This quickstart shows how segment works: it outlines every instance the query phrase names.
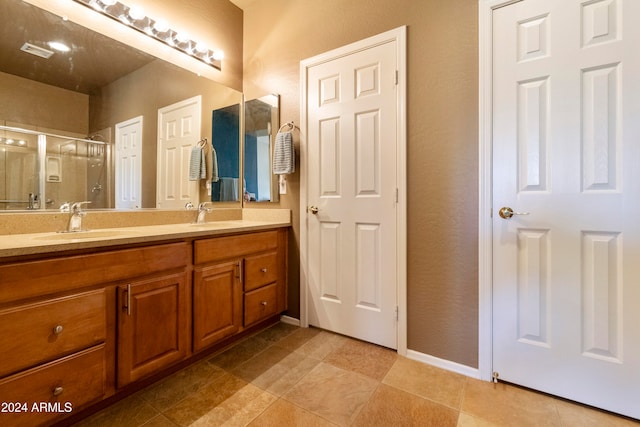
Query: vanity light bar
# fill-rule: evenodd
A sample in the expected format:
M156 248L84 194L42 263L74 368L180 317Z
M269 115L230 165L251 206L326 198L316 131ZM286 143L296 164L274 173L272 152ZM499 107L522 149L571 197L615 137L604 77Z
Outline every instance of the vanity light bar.
M148 36L191 56L221 71L223 55L222 51L211 50L202 43L197 43L184 33L180 33L168 27L168 25L162 21L153 19L145 15L143 10L134 6L130 7L116 0L73 0L90 8L129 27L141 32Z

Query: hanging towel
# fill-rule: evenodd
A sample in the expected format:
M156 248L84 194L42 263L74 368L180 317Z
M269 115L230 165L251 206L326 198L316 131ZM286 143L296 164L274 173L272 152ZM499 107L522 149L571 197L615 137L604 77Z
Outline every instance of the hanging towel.
M292 132L278 132L276 136L273 157L273 163L272 170L273 174L281 175L286 174L291 174L295 172L295 150L294 148Z
M189 181L195 181L204 178L206 174L204 158L204 153L202 148L200 144L196 144L191 151L189 169ZM203 171L205 173L203 176Z
M217 155L215 149L212 145L207 142L205 142L203 150L204 152L206 167L206 176L205 178L208 183L213 182L218 182L219 178L218 173L218 168Z
M221 177L220 180L220 201L237 201L239 196L238 195L238 178L233 178Z

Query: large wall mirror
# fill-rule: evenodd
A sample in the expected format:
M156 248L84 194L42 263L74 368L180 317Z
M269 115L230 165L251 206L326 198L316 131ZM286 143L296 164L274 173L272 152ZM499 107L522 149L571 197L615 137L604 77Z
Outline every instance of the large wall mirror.
M271 94L262 97L245 101L244 108L245 119L244 124L244 173L245 181L244 198L245 204L253 202L279 202L279 195L277 175L272 174L272 164L274 139L279 127L280 121L279 95Z
M115 195L119 186L129 185L127 174L117 174L115 164L118 134L123 124L141 117L138 137L140 144L140 195L131 208L156 208L157 177L165 177L164 166L158 164L158 113L160 109L193 97L201 97L201 130L195 134L193 144L205 137L217 147L219 165L232 165L235 181L239 180L241 151L240 112L242 108L242 93L102 35L21 0L1 0L0 15L6 18L0 28L0 211L31 208L56 209L66 201L92 201L88 208L116 208ZM200 189L199 201L216 199L237 207L242 201L242 186L238 185L237 196L223 200L207 193L203 184ZM226 108L238 110L233 123L228 125L216 121L215 112ZM215 134L214 127L234 127L234 131L227 131L223 139ZM65 42L72 49L68 52L59 51L50 42Z

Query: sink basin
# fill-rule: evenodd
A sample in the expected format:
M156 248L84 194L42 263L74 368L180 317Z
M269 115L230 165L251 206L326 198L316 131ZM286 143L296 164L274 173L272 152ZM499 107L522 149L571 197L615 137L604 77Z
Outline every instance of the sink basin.
M136 234L132 231L118 230L90 230L88 231L72 232L51 234L35 237L39 240L60 241L86 239L113 238L123 236L130 236Z

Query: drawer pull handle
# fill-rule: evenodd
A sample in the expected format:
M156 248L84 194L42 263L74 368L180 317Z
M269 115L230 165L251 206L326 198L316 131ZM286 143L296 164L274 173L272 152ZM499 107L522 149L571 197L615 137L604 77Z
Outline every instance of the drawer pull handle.
M58 396L62 394L64 390L63 387L59 386L54 388L53 393L54 396Z
M267 268L262 268L260 271L263 273L267 273Z
M53 328L53 332L55 335L59 335L63 331L63 327L62 325L58 325Z
M261 301L261 305L266 306L267 306L268 302L267 304L267 301Z

